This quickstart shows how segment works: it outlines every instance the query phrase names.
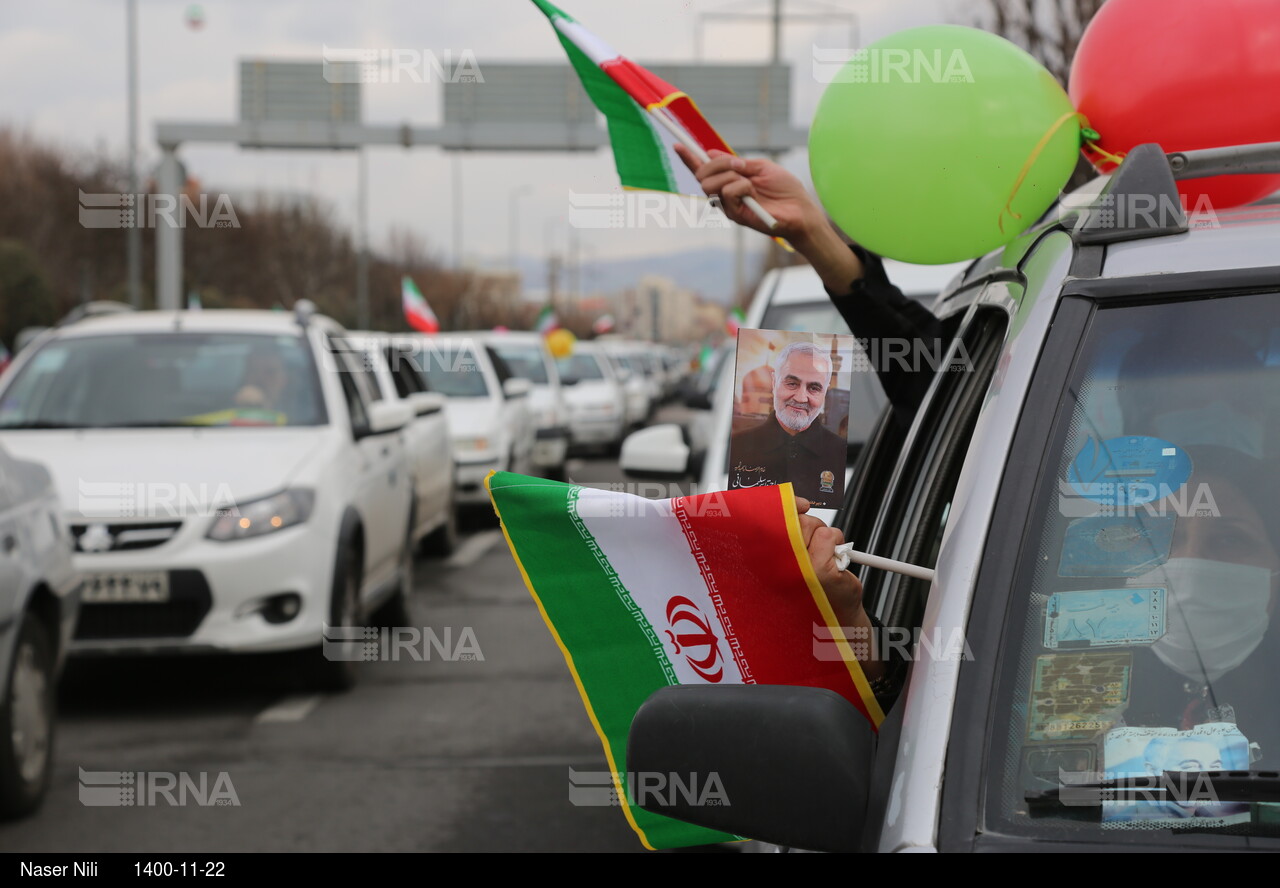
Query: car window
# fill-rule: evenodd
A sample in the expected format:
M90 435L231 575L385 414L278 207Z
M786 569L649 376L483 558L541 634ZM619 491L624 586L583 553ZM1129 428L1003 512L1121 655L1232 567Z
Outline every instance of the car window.
M557 359L557 369L562 379L587 380L601 380L605 377L595 355L578 352L568 357Z
M426 339L424 348L409 357L422 374L428 389L451 397L487 397L490 393L483 369L470 342Z
M781 304L773 303L768 306L760 323L762 329L802 332L816 330L845 335L849 335L850 331L842 316L829 298L822 296L810 302L804 302Z
M1213 793L1207 784L1190 784L1174 799L1140 793L1105 800L1059 795L1060 783L1127 778L1173 779L1168 774L1214 770L1275 771L1280 760L1280 708L1272 684L1280 662L1280 633L1270 624L1280 585L1280 325L1274 293L1138 305L1103 306L1093 313L1057 408L1019 548L1003 632L988 767L985 819L990 830L1019 834L1149 841L1191 832L1202 840L1218 836L1274 836L1278 803L1241 802Z
M536 384L548 384L547 366L542 348L532 343L523 343L500 342L493 346L493 350L515 376L529 380Z
M223 426L306 426L327 423L316 367L306 341L297 335L167 332L76 337L48 341L21 369L0 399L0 428Z
M882 424L876 447L882 452L867 456L883 474L885 457L896 458L895 480L871 514L878 516L871 532L850 522L845 534L855 542L866 541L874 553L931 568L936 564L951 502L978 415L997 362L1007 323L1007 314L994 308L976 311L960 331L954 353L942 357L933 395L922 405L914 436L903 444ZM867 572L866 593L869 607L886 626L914 629L920 626L929 585L926 581L880 571ZM863 506L855 503L850 515L866 514ZM863 488L867 496L875 488Z
M384 352L398 396L402 399L408 398L410 395L426 391L425 385L421 377L415 370L404 352L396 346L386 346Z

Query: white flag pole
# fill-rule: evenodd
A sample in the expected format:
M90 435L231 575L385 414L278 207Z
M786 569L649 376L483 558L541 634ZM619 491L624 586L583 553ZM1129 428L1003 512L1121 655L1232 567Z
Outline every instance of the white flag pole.
M676 120L672 119L664 107L648 111L659 122L694 155L696 159L703 163L707 162L711 158L697 141L692 138ZM755 200L755 198L749 195L743 199L743 203L765 223L768 228L775 229L778 224L777 220Z
M854 562L875 568L885 570L928 581L933 581L935 573L933 570L919 566L854 550L852 543L846 543L835 547L837 568L846 570L850 562Z

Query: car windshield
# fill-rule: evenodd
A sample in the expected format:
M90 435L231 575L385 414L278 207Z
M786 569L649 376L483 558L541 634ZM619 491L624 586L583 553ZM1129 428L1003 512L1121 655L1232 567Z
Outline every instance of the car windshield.
M557 369L562 379L585 380L600 380L605 378L595 356L579 352L565 358L556 359Z
M26 363L0 399L0 429L207 426L311 426L327 423L317 372L306 342L298 335L167 332L54 339L46 344Z
M493 344L494 350L507 364L513 375L530 381L536 384L547 384L549 380L543 350L537 345L499 342Z
M1004 635L988 781L986 820L990 830L1068 839L1095 830L1279 835L1280 803L1244 802L1214 793L1208 784L1192 784L1171 798L1146 795L1042 804L1044 793L1067 783L1129 778L1165 780L1167 771L1276 771L1280 763L1280 703L1271 684L1280 670L1280 627L1269 626L1280 591L1280 324L1275 293L1097 310L1064 395L1023 538Z
M801 332L812 331L850 335L849 328L838 311L829 299L824 297L810 302L783 304L771 304L767 309L760 325L761 329Z
M484 373L471 344L428 339L421 350L408 357L424 379L429 390L451 397L489 397L489 388Z

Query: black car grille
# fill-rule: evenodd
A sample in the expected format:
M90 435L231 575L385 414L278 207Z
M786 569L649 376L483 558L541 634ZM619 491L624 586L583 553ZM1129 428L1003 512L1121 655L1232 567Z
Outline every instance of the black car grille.
M169 570L169 601L161 603L121 602L82 604L74 639L80 641L156 638L186 638L195 631L212 606L212 596L207 582L199 570Z

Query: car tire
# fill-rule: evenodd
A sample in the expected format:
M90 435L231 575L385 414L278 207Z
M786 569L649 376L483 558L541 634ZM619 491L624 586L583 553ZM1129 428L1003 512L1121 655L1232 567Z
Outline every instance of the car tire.
M341 692L349 690L355 685L362 646L358 641L323 641L319 651L310 651L312 682L317 689L327 692ZM343 549L336 566L327 624L331 627L350 627L362 625L359 595L363 574L363 567L358 548L349 544Z
M396 627L409 625L409 600L413 592L416 549L414 542L414 533L416 526L416 512L411 510L405 539L399 561L397 587L393 594L378 610L373 621L379 627Z
M9 671L5 697L0 713L0 819L11 819L34 812L42 802L51 775L55 721L56 694L55 657L52 644L44 626L32 613L23 616Z
M457 549L460 538L460 521L458 507L451 487L451 496L445 512L446 517L443 524L424 539L422 548L424 553L439 558L445 558L453 554Z

